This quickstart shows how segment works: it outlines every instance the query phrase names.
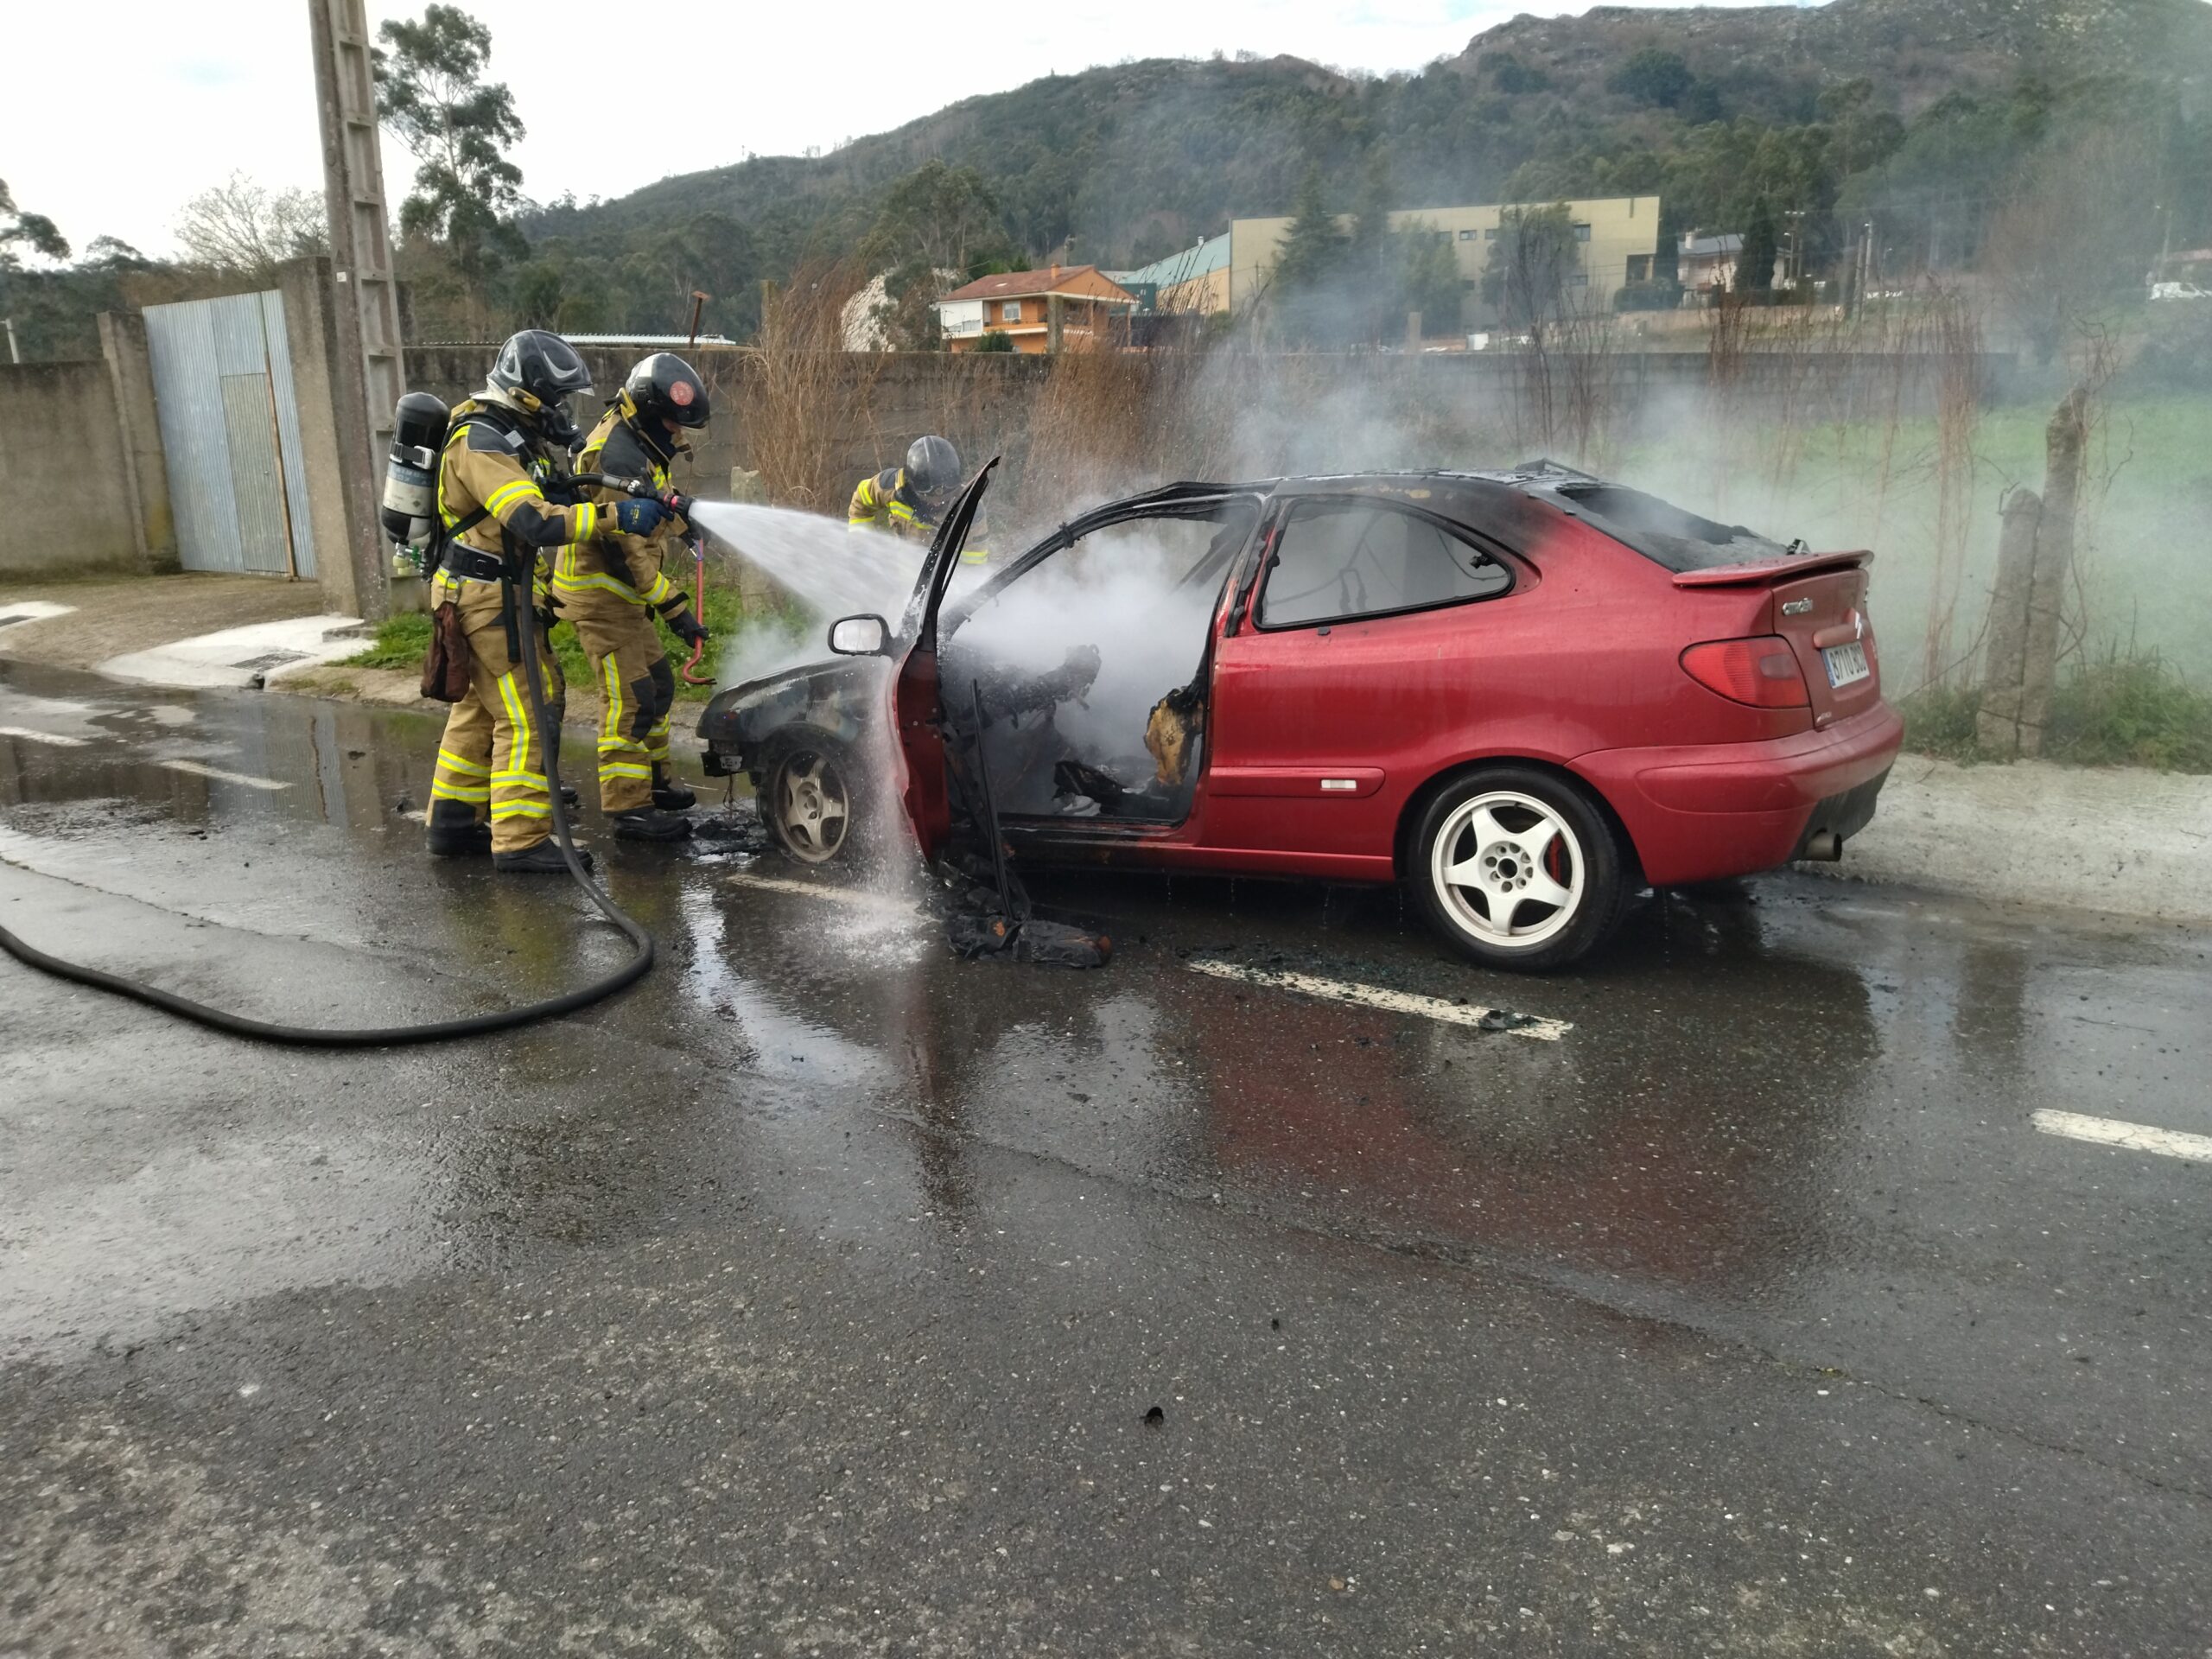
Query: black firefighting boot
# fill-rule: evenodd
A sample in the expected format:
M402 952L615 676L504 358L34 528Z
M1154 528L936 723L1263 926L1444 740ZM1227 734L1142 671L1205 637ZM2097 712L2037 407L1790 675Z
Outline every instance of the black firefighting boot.
M696 796L694 791L665 764L656 764L653 767L652 799L653 806L664 811L676 812L688 810L696 804Z
M499 873L531 874L561 874L566 872L567 867L558 843L550 837L525 849L494 854L493 868ZM593 856L588 849L580 847L575 849L578 861L587 871L593 868Z
M665 842L690 838L693 827L689 819L654 808L643 808L608 815L615 838Z
M476 809L467 802L442 799L432 801L426 821L428 850L432 856L447 857L482 855L491 850L491 832L489 823L476 817Z

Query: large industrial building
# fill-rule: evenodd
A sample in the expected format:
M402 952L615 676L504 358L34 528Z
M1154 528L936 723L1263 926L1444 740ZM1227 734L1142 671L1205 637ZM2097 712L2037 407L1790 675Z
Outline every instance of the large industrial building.
M1649 280L1658 246L1660 199L1654 195L1567 201L1581 251L1581 268L1572 280L1574 288L1587 291L1592 309L1611 311L1615 292L1627 283ZM1509 204L1396 210L1388 216L1393 231L1424 229L1451 240L1465 285L1462 314L1459 320L1425 319L1432 334L1454 333L1453 322L1465 328L1482 328L1496 322L1495 311L1481 299L1480 283ZM1263 297L1293 219L1286 216L1235 219L1230 228L1224 306L1241 313ZM1347 214L1339 221L1348 232L1352 222Z

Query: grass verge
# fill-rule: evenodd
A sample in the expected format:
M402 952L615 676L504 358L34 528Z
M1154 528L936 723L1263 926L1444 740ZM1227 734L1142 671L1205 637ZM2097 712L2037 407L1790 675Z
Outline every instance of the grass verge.
M2197 775L2212 774L2212 693L2193 685L2155 657L2129 658L2112 658L2082 664L2065 677L2054 694L2043 758L2072 765L2135 766ZM1903 701L1906 747L1913 752L1969 763L1984 758L1975 736L1980 689L1939 685L1924 689Z
M391 616L378 626L373 642L363 651L341 660L340 666L410 671L420 669L432 632L429 616L419 613ZM707 595L707 626L719 639L733 634L745 616L734 582L717 585L710 583ZM571 687L593 685L596 682L573 626L563 624L553 630L552 641L564 676ZM678 702L702 701L710 696L714 687L687 684L679 674L690 650L662 624L659 628L664 650L679 671L677 693ZM710 674L716 657L712 640L703 662Z

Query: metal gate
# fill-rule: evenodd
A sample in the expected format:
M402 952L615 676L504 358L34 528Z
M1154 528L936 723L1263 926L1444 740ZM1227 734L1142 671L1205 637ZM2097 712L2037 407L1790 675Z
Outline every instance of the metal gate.
M149 307L143 315L181 564L188 570L264 574L313 580L316 569L282 295L272 291Z

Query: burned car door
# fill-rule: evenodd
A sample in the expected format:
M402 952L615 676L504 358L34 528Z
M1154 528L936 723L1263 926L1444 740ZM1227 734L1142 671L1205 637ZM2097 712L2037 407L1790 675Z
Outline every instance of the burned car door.
M896 638L892 711L898 752L906 773L901 785L901 800L925 858L935 859L950 832L938 658L938 616L968 534L999 458L993 457L971 480L942 524L931 546Z
M1262 508L1253 490L1184 483L1105 506L1065 525L1000 576L948 607L940 631L940 685L953 741L955 787L987 774L996 813L1033 837L1160 838L1192 822L1201 809L1213 634L1227 578L1245 551Z

